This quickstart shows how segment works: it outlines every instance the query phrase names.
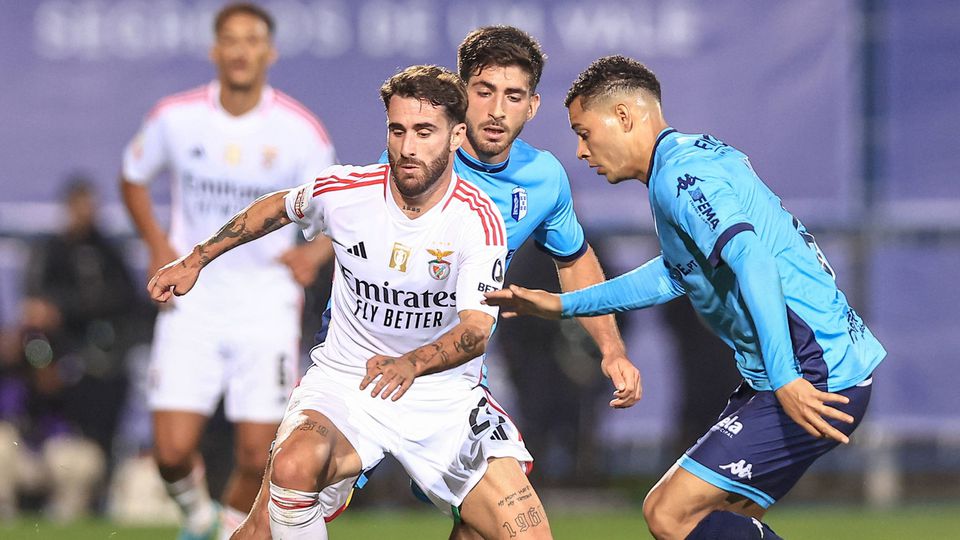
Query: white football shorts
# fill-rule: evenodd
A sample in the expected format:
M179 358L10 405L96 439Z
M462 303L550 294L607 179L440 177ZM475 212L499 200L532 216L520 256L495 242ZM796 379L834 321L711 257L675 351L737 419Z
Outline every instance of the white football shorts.
M291 310L290 316L268 318L256 325L222 325L215 328L182 311L170 310L158 314L148 378L148 403L151 411L189 411L209 416L214 413L221 396L224 400L225 417L232 422L277 423L282 419L289 397L299 377L299 352L300 326L299 311Z
M360 456L363 471L372 470L388 452L398 460L412 479L443 513L452 516L452 508L457 508L486 472L488 458L514 457L526 471L531 467L533 459L526 448L514 423L484 387L479 386L442 392L421 393L412 400L410 390L397 401L370 396L373 385L359 391L360 378L340 372L327 366L313 364L291 396L286 417L304 410L314 410L324 415L340 430ZM336 483L322 490L320 498L323 514L328 520L337 515L349 501L356 477Z

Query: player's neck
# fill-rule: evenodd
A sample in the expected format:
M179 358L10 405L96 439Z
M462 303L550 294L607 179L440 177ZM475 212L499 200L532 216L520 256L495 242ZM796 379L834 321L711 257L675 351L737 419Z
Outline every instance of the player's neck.
M240 116L252 110L259 104L263 91L263 84L254 84L244 88L236 87L232 87L226 84L221 84L220 97L220 103L225 111L234 116Z
M513 144L508 145L505 150L498 154L488 154L479 152L471 145L469 138L465 138L465 139L461 146L462 150L475 159L487 165L497 165L504 162L509 156Z
M452 169L448 168L428 191L416 197L407 197L403 195L398 191L394 182L390 181L390 191L399 209L410 219L415 219L425 214L442 200L449 187L452 177Z

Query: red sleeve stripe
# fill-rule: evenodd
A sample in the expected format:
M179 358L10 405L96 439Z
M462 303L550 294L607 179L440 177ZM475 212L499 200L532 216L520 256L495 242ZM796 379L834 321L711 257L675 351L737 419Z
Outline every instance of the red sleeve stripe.
M338 184L317 189L313 192L313 196L315 197L325 193L374 185L384 185L384 180L382 179L370 181L345 184Z
M505 245L505 233L499 213L499 210L493 207L489 200L480 192L475 188L459 179L454 191L454 197L460 200L467 202L473 210L477 212L480 217L486 232L493 237L492 244L488 237L488 245Z
M202 86L196 88L168 96L160 100L148 113L147 118L152 118L158 114L163 110L171 106L196 101L205 100L207 92L207 86Z
M307 121L315 131L322 142L327 145L331 144L329 135L321 121L308 109L296 100L289 96L278 90L274 89L275 101L281 106Z
M344 177L333 175L317 178L314 185L314 196L318 195L322 192L333 188L342 189L384 183L386 178L386 168L385 166L373 171L364 173L351 173Z
M492 215L488 207L484 207L482 202L477 198L475 194L462 190L459 184L453 192L452 197L464 202L479 216L485 233L486 241L486 245L504 245L504 233L502 227L494 215Z

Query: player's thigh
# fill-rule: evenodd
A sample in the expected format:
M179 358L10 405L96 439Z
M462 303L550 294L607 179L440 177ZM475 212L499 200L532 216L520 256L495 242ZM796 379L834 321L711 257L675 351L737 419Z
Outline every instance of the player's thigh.
M154 451L157 461L161 466L172 465L191 460L193 455L197 451L207 419L207 417L199 413L184 411L161 410L152 412L152 419L154 439Z
M235 425L235 454L237 467L246 470L255 470L259 474L268 464L271 445L277 434L278 423L271 423L240 422Z
M284 419L279 428L271 462L271 482L284 487L309 491L315 491L317 485L324 487L358 475L361 471L361 459L349 441L332 421L321 412L310 409L300 409L293 411Z
M765 510L754 502L740 495L726 491L692 474L675 463L663 476L645 498L643 509L645 518L655 526L659 523L677 523L696 524L712 511L719 510L727 510L757 518L762 517Z
M496 458L489 460L486 471L479 481L464 499L460 509L462 521L469 525L486 538L551 538L550 526L540 498L530 483L518 461L513 458Z

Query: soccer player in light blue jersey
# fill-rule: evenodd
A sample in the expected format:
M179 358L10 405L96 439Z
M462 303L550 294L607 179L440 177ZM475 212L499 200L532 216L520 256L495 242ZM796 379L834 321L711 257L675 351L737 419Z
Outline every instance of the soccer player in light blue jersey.
M834 281L834 273L812 235L781 205L781 201L758 177L744 154L709 135L679 133L665 122L660 106L660 86L654 74L635 60L616 56L598 59L576 79L566 99L572 129L578 137L577 155L612 183L635 178L647 185L662 255L626 274L584 290L559 295L517 287L488 295L488 302L501 306L503 315L530 314L548 317L592 316L654 306L685 294L707 323L735 352L736 364L744 379L715 424L662 478L645 499L644 514L651 533L659 539L778 538L761 520L767 508L787 492L814 460L847 439L863 417L870 395L873 371L885 356L884 349L848 303Z

